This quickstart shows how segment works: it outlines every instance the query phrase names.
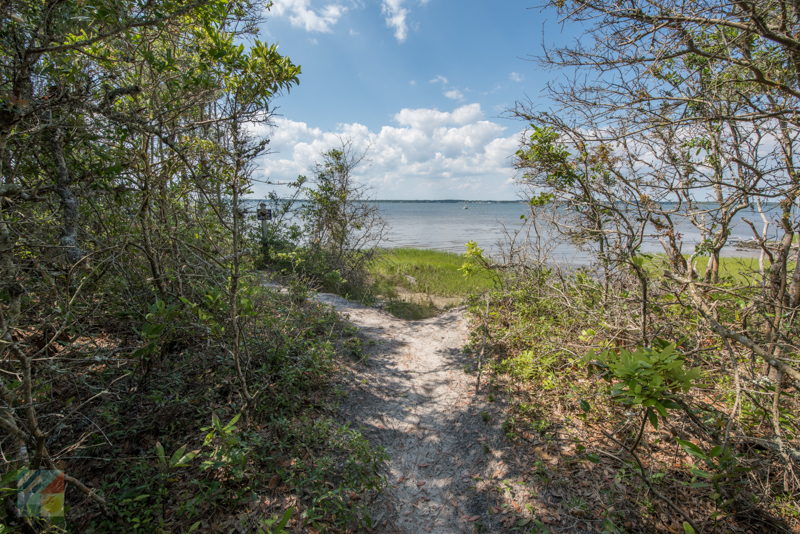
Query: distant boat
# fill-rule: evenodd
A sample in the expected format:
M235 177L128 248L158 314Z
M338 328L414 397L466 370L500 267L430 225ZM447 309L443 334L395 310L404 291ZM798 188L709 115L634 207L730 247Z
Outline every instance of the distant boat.
M465 204L463 207L464 211L465 210L469 209L468 205Z

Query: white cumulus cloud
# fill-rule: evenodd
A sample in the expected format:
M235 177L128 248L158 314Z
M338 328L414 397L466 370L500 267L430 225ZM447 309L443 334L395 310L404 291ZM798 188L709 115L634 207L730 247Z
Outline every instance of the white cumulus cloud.
M292 26L302 28L306 31L311 32L319 32L326 33L332 31L332 27L337 23L347 10L344 5L331 3L316 9L311 6L310 0L274 0L271 11L275 16L288 18Z
M360 183L370 186L375 198L394 199L428 198L513 199L517 194L509 178L513 177L512 158L520 140L518 132L509 132L506 127L485 119L479 104L470 104L447 111L432 109L403 109L394 116L395 125L386 125L375 131L360 123L341 124L333 131L327 131L287 118L277 118L272 129L259 131L271 138L272 153L261 160L255 177L273 182L291 181L301 174L308 175L322 152L338 146L347 138L355 151L367 151L367 157L357 169L355 177ZM264 197L272 186L257 185L253 194Z
M394 116L395 121L401 125L425 131L429 131L435 128L450 124L451 125L463 125L479 121L483 119L483 113L481 109L480 104L474 103L457 108L451 112L443 112L436 109L425 108L415 109L404 108Z
M387 26L393 29L395 38L401 43L406 40L408 33L408 27L407 22L408 10L403 5L403 0L382 0L382 10Z
M452 89L444 92L444 96L450 99L459 101L464 99L464 94L460 91L456 89Z

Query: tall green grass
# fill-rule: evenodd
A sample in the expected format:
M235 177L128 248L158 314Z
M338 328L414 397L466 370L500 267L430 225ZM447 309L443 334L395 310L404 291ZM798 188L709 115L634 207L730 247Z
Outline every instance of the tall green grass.
M760 281L761 276L759 272L759 261L758 257L721 257L720 261L719 274L722 279L727 279L737 284L751 284ZM666 265L666 256L663 254L655 254L645 264L646 269L652 274L656 274L662 271ZM709 257L695 257L695 269L701 275L704 273L709 261ZM790 273L794 270L795 262L789 262L788 269ZM769 268L769 261L767 260L765 266Z
M459 270L466 261L464 255L440 251L409 248L383 249L372 263L370 270L379 291L395 287L402 288L410 292L423 293L434 296L451 297L465 297L473 293L492 288L494 284L495 276L491 271L479 270L467 277Z

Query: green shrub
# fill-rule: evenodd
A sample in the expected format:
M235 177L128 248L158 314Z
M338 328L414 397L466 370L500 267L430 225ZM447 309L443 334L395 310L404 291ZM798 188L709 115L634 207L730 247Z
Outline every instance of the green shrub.
M666 344L660 348L640 347L634 351L622 350L608 350L595 355L592 363L605 371L605 376L609 381L617 380L611 389L612 398L628 406L639 406L645 409L646 415L653 426L658 427L658 414L663 418L667 418L667 410L681 407L675 401L675 394L689 390L701 375L700 370L696 368L685 368L683 355L676 351L675 344Z

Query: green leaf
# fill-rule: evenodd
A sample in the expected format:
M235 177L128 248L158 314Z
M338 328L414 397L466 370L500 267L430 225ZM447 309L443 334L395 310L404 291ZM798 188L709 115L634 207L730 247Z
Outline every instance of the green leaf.
M694 476L706 479L710 479L714 478L714 474L710 472L698 469L699 468L694 467L690 469L691 474Z
M697 458L705 460L707 456L698 446L691 442L677 438L676 440L684 449L689 454Z
M199 450L191 451L185 454L186 444L174 452L170 460L170 467L184 467L193 459L199 454Z
M169 467L174 467L178 464L186 449L186 445L183 445L174 452L170 458L169 463Z
M674 409L679 409L680 407L681 406L672 400L668 399L665 399L661 401L661 403L665 408Z
M682 524L685 534L696 534L696 533L695 529L687 522L685 520Z
M288 523L294 511L292 507L289 507L284 513L282 518L278 524L275 526L280 529L284 529Z
M15 483L20 473L24 469L19 469L15 470L11 470L0 478L0 488L5 489L13 489L13 491L16 491ZM10 486L14 486L13 488Z
M155 445L156 454L160 465L165 466L167 465L164 447L158 440Z
M166 328L166 325L160 324L146 323L142 328L142 335L146 338L154 339L160 336Z
M230 421L223 429L223 430L227 432L234 428L236 424L240 418L242 414L238 412Z
M657 430L658 428L658 418L657 414L653 411L648 409L647 413L649 421L653 428Z

